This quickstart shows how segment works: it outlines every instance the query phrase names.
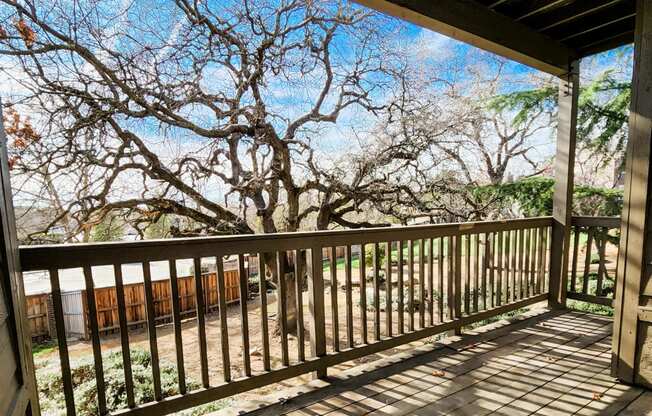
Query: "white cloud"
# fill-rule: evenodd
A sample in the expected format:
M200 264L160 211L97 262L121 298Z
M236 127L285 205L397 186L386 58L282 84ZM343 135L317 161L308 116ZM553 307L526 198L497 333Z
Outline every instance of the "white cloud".
M453 39L439 33L425 29L421 29L415 40L410 44L409 49L414 58L421 60L430 60L441 61L450 57L454 54L458 42Z

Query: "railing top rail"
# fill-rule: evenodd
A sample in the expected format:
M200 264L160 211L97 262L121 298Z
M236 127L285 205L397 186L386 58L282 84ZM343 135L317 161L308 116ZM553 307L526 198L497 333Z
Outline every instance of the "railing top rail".
M572 225L579 226L600 227L615 228L619 228L621 221L620 217L616 216L572 216Z
M537 217L522 219L393 227L369 228L349 230L333 230L304 232L203 237L125 242L91 243L21 246L20 251L22 271L44 270L55 268L61 269L91 266L132 263L201 257L208 257L225 254L240 254L289 250L320 246L328 247L354 244L442 237L463 234L501 231L548 226L552 224L552 217Z

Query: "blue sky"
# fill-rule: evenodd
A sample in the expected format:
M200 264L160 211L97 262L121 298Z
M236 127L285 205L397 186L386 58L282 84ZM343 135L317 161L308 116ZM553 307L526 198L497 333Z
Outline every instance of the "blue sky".
M475 48L442 35L419 27L410 23L387 17L378 19L383 22L381 28L394 43L394 47L409 50L413 59L417 59L429 68L438 68L438 75L444 79L461 81L465 75L452 70L446 70L446 64L463 62L469 58L469 65L480 55ZM339 158L357 146L356 135L363 134L374 126L376 119L371 115L358 107L352 107L338 118L337 125L327 124L315 128L310 134L319 139L317 146L323 158ZM307 103L305 99L310 97L311 80L297 80L296 86L279 81L270 81L268 92L278 112L290 117L294 116L304 110ZM153 147L164 157L195 150L199 147L206 144L206 140L200 139L186 132L175 132L168 141L161 138L161 131L156 122L150 121L139 124L137 130L151 141ZM585 79L589 79L604 70L611 67L619 54L631 54L631 47L626 47L587 59L584 63ZM532 75L545 75L527 66L509 61L504 70L515 78L525 79ZM355 38L355 33L343 32L335 39L334 48L346 57ZM207 75L205 82L213 88L225 88L228 83L228 75L219 68L214 68L214 72ZM174 13L170 12L171 17L160 22L162 32L156 34L159 39L164 40L173 35L176 26ZM122 32L138 37L138 32L134 33L129 24L121 19L114 19L108 25L110 34ZM142 10L153 20L164 9L158 8L154 9L144 2L133 2L138 5L132 17L137 18ZM2 96L20 94L21 90L12 79L1 79ZM9 58L0 57L0 66L19 79L21 75ZM513 82L502 85L506 92L531 87L527 83ZM631 68L618 68L625 78L630 77ZM550 153L554 142L548 138L549 147L544 153ZM126 0L122 0L120 8L132 3ZM485 64L491 70L492 60L486 60ZM214 122L208 117L207 123Z

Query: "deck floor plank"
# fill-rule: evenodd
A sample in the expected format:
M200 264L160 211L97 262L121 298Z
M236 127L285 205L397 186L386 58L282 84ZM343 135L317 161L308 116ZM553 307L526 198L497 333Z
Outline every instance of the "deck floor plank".
M471 393L479 398L475 401L470 397L464 406L453 410L450 414L461 415L469 414L478 415L490 414L497 411L527 393L539 388L543 384L569 369L563 365L571 360L575 360L584 349L578 348L577 352L566 355L559 351L552 350L550 354L542 354L530 360L523 364L489 378L474 386ZM507 413L512 414L521 409L510 408ZM597 353L605 352L604 346Z
M534 415L544 416L573 415L591 416L598 415L652 415L652 392L636 387L622 384L610 375L611 341L611 318L571 311L555 311L491 331L464 335L436 349L399 361L388 358L386 365L376 365L370 370L354 372L327 385L294 398L290 407L286 405L271 406L252 412L257 415L315 416L320 415L449 415L464 416L501 415L505 416Z
M457 372L452 374L448 380L438 385L432 386L427 390L418 392L409 402L423 403L424 399L439 403L442 399L448 402L460 400L464 404L464 398L458 398L456 393L461 392L483 380L509 368L517 362L532 359L532 354L538 347L547 346L550 350L557 342L548 342L556 337L567 337L575 331L565 323L555 328L553 323L549 323L549 328L532 335L515 344L509 343L507 348L503 348L490 355L483 357L477 356L466 364L464 370L468 370L461 374ZM408 412L417 411L404 403L398 403L397 409L381 409L383 413L396 414L404 414ZM587 322L582 325L578 325L579 333L571 335L573 340L584 332L580 330ZM534 328L528 328L520 332L530 333Z
M580 350L592 343L594 338L591 333L580 330L574 337L554 336L541 343L527 347L507 356L503 356L493 362L488 362L472 373L470 383L462 382L457 378L453 380L446 386L440 386L429 391L437 391L442 397L417 409L406 409L403 405L396 406L400 411L392 411L388 414L396 415L411 414L420 415L445 414L473 402L478 399L484 399L492 402L498 409L501 402L498 398L509 401L509 396L495 388L494 381L504 376L521 371L527 371L531 363L536 362L537 358L550 357L562 362L576 350ZM551 363L546 369L555 365ZM470 414L476 414L474 409ZM575 346L576 341L581 344ZM531 373L537 370L532 368ZM482 385L488 387L483 389ZM540 373L546 370L539 370Z

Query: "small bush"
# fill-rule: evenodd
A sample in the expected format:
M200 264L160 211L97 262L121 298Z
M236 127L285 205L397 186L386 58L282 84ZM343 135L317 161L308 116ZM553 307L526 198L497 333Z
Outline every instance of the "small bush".
M601 315L608 316L613 316L613 308L608 306L597 304L576 300L572 300L568 299L567 302L567 307L570 309Z
M84 357L71 365L75 404L78 415L98 415L97 402L97 393L94 364L92 357ZM63 383L59 363L45 366L37 370L40 404L44 415L65 415L65 398L63 392ZM127 407L127 400L123 365L122 352L107 352L102 355L104 373L105 389L108 410L112 412ZM151 358L149 352L141 349L133 349L130 354L134 386L135 403L144 403L154 401L154 390L152 377ZM176 367L161 361L160 366L162 396L167 397L178 394L178 377ZM225 405L224 400L195 408L179 414L188 415L198 415L217 410ZM196 381L187 378L186 383L189 391L201 387Z

